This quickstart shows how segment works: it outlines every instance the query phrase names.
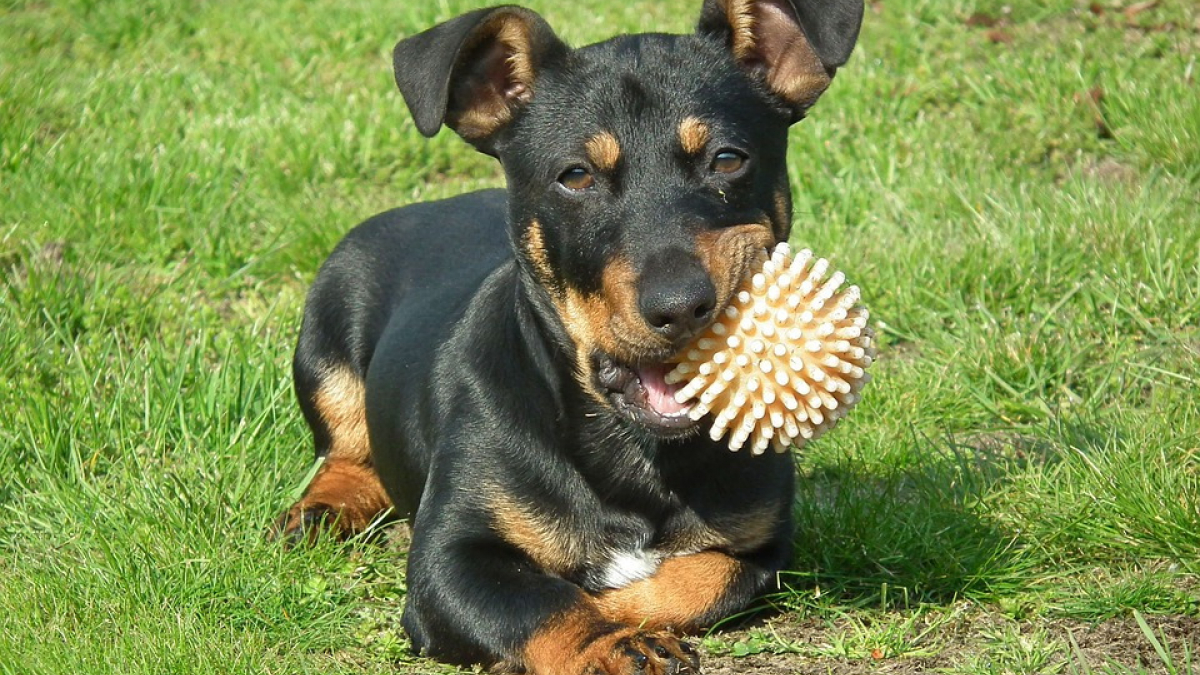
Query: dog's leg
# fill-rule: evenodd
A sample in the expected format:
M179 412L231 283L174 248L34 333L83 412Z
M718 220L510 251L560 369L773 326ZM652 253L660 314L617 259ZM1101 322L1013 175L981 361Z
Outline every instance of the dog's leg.
M502 540L486 528L476 528L463 513L436 514L432 511L418 511L409 558L408 589L402 625L421 654L463 664L480 663L494 667L498 672L543 675L676 675L698 672L698 656L692 648L666 631L652 631L607 619L591 596L578 586L555 575L544 573L524 552ZM426 503L440 501L436 490L426 495Z
M610 622L589 602L581 602L578 606L545 622L531 637L521 655L521 664L533 675L660 675L681 675L699 672L699 657L693 647L670 632Z
M302 496L277 522L274 534L296 541L310 538L323 527L343 538L362 532L389 509L390 501L372 464L365 412L363 378L349 365L306 368L304 360L298 360L296 379L302 409L315 437L318 458L323 462Z
M612 621L641 626L649 630L693 630L710 624L737 608L744 606L774 582L775 571L781 568L787 554L778 542L752 556L734 557L723 552L710 550L666 560L653 576L622 588L603 592L597 595L596 603L604 616Z

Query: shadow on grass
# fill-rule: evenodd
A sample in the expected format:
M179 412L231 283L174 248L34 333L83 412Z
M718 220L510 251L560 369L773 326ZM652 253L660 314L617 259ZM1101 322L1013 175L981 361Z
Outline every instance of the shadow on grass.
M962 599L991 599L1026 586L1031 563L1020 555L1019 533L1008 531L990 511L987 496L1003 478L1031 461L1046 462L1045 447L1016 434L996 434L960 440L917 439L912 461L902 467L886 467L849 457L811 463L797 485L795 556L790 570L780 578L787 591L782 596L832 596L853 604L905 607L923 603L942 603Z

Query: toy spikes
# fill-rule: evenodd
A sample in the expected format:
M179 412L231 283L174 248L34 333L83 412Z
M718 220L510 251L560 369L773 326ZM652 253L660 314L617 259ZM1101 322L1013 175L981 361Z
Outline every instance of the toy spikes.
M697 420L709 413L714 417L710 435L715 441L728 434L729 449L737 451L748 443L753 454L762 454L770 444L780 453L792 445L799 447L833 427L859 400L861 388L871 379L865 371L876 356L866 308L859 305L860 291L855 285L838 292L846 277L839 271L825 278L830 266L826 259L815 259L807 248L791 259L789 245L781 242L769 256L763 251L722 315L683 350L683 360L665 377L668 384L686 383L675 393L677 402L693 402L689 415Z

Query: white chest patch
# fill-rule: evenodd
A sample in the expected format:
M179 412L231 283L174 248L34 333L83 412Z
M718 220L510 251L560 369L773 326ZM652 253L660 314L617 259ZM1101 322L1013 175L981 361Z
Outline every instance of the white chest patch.
M622 588L635 582L652 576L657 570L663 558L662 554L644 549L637 549L629 551L614 551L605 567L601 576L601 583L608 588Z

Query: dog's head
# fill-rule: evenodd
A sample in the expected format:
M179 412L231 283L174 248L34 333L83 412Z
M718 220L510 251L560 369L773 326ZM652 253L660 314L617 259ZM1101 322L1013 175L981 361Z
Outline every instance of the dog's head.
M791 225L791 203L786 166L787 131L815 103L854 47L862 17L862 0L705 0L695 35L631 34L577 49L565 46L536 12L511 6L474 11L400 42L394 51L396 80L421 133L432 136L444 123L482 151L500 159L507 176L513 242L526 286L546 298L575 354L577 378L594 400L663 438L685 433L694 426L664 380L669 363L691 336L724 309L755 252L787 238Z

